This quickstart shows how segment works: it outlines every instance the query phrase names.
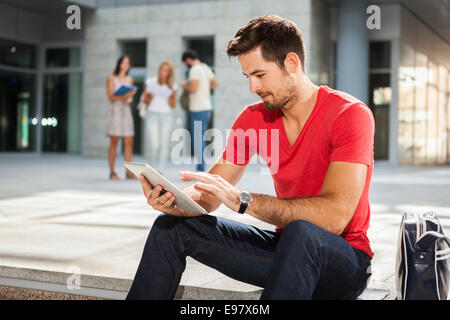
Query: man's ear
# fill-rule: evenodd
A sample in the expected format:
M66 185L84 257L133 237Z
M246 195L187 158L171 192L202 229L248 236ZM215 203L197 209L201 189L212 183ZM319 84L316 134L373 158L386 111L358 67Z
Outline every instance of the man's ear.
M284 66L287 72L290 73L297 73L298 70L302 68L301 62L298 56L298 55L293 52L289 52L286 56L284 62Z

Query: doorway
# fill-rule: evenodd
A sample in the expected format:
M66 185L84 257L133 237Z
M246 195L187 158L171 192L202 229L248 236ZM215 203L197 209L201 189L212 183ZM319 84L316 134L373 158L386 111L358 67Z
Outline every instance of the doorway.
M214 36L201 36L199 37L190 37L184 39L184 44L185 50L194 50L197 54L200 60L201 61L209 66L215 74L215 67L214 69L215 59L214 53L215 51L214 40ZM214 124L214 89L211 89L211 101L212 107L210 120L208 124L207 129L213 128ZM190 132L192 132L190 126L190 114L186 111L186 122L185 120L186 129ZM193 136L191 136L191 155L195 154L194 153L194 145ZM186 69L185 76L186 80L188 78L189 70L190 69ZM214 144L214 141L210 142Z
M130 104L134 125L134 129L135 133L133 141L133 154L144 154L145 132L145 120L140 118L137 108L139 100L144 88L146 79L146 65L147 49L146 51L147 44L146 40L138 39L133 39L131 40L124 40L120 42L121 54L126 55L130 58L131 66L129 73L133 80L133 85L138 88L132 103ZM124 143L121 148L123 154Z
M37 120L35 104L35 74L22 73L0 70L0 151L35 151L35 140Z
M42 151L47 152L58 152L79 153L81 150L81 125L81 102L82 78L81 73L64 73L60 74L46 74L44 77L44 94L42 118L41 122L42 130Z
M369 84L369 106L374 116L375 122L374 151L374 159L389 159L389 142L390 128L389 123L391 99L392 99L392 90L390 81L391 73L391 43L388 41L375 41L370 43L370 54L369 59L370 63Z

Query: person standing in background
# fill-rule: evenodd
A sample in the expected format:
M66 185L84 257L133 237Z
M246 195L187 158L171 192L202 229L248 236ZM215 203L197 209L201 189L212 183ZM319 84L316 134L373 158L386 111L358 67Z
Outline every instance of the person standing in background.
M212 71L206 64L201 62L198 57L196 52L192 50L188 50L182 54L182 61L186 66L190 67L188 82L184 81L181 84L184 89L189 92L189 102L190 124L191 136L194 137L194 150L197 160L197 171L204 171L205 169L204 157L203 152L205 148L204 134L210 121L212 106L210 92L213 89L218 87L218 83ZM195 136L195 124L201 125L201 139L198 139L198 132Z
M172 124L172 111L175 107L176 103L176 94L177 86L174 82L174 68L173 64L169 59L161 63L158 70L158 78L150 78L146 80L145 88L143 92L145 103L149 104L146 121L146 136L150 141L146 144L150 154L150 162L155 168L157 158L159 153L159 161L157 167L160 171L164 168L164 164L168 157L169 146L170 142L170 135Z
M107 84L107 94L110 104L108 110L108 114L106 130L106 135L110 137L110 143L108 153L108 157L110 172L109 178L113 180L120 179L114 169L117 147L120 138L123 138L124 144L124 157L125 161L131 161L133 152L134 126L130 106L136 91L131 91L123 95L114 95L114 92L123 85L127 85L131 86L133 82L132 78L128 74L130 67L130 60L128 56L121 56L117 62L113 74L108 77ZM127 169L126 176L127 179L133 179L136 177Z

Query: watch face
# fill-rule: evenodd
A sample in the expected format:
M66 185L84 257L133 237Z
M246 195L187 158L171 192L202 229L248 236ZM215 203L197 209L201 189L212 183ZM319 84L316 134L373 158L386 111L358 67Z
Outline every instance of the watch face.
M239 198L242 203L247 203L247 204L251 202L253 200L252 195L248 192L244 191L239 194Z

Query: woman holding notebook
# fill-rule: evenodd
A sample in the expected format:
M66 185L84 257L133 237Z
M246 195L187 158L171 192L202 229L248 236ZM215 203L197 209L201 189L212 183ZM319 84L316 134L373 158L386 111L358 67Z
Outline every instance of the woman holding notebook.
M113 180L119 180L118 174L114 171L117 146L120 138L123 138L124 146L124 155L125 161L131 161L133 152L134 125L130 107L130 105L137 90L130 90L126 87L132 86L133 82L132 78L128 74L130 67L130 60L128 56L121 56L118 60L112 75L108 76L107 87L107 94L110 104L108 111L108 117L106 131L106 135L110 137L110 143L108 153L108 157L110 172L109 178ZM131 179L135 178L133 174L127 169L126 178ZM123 94L117 94L126 90L130 91Z

